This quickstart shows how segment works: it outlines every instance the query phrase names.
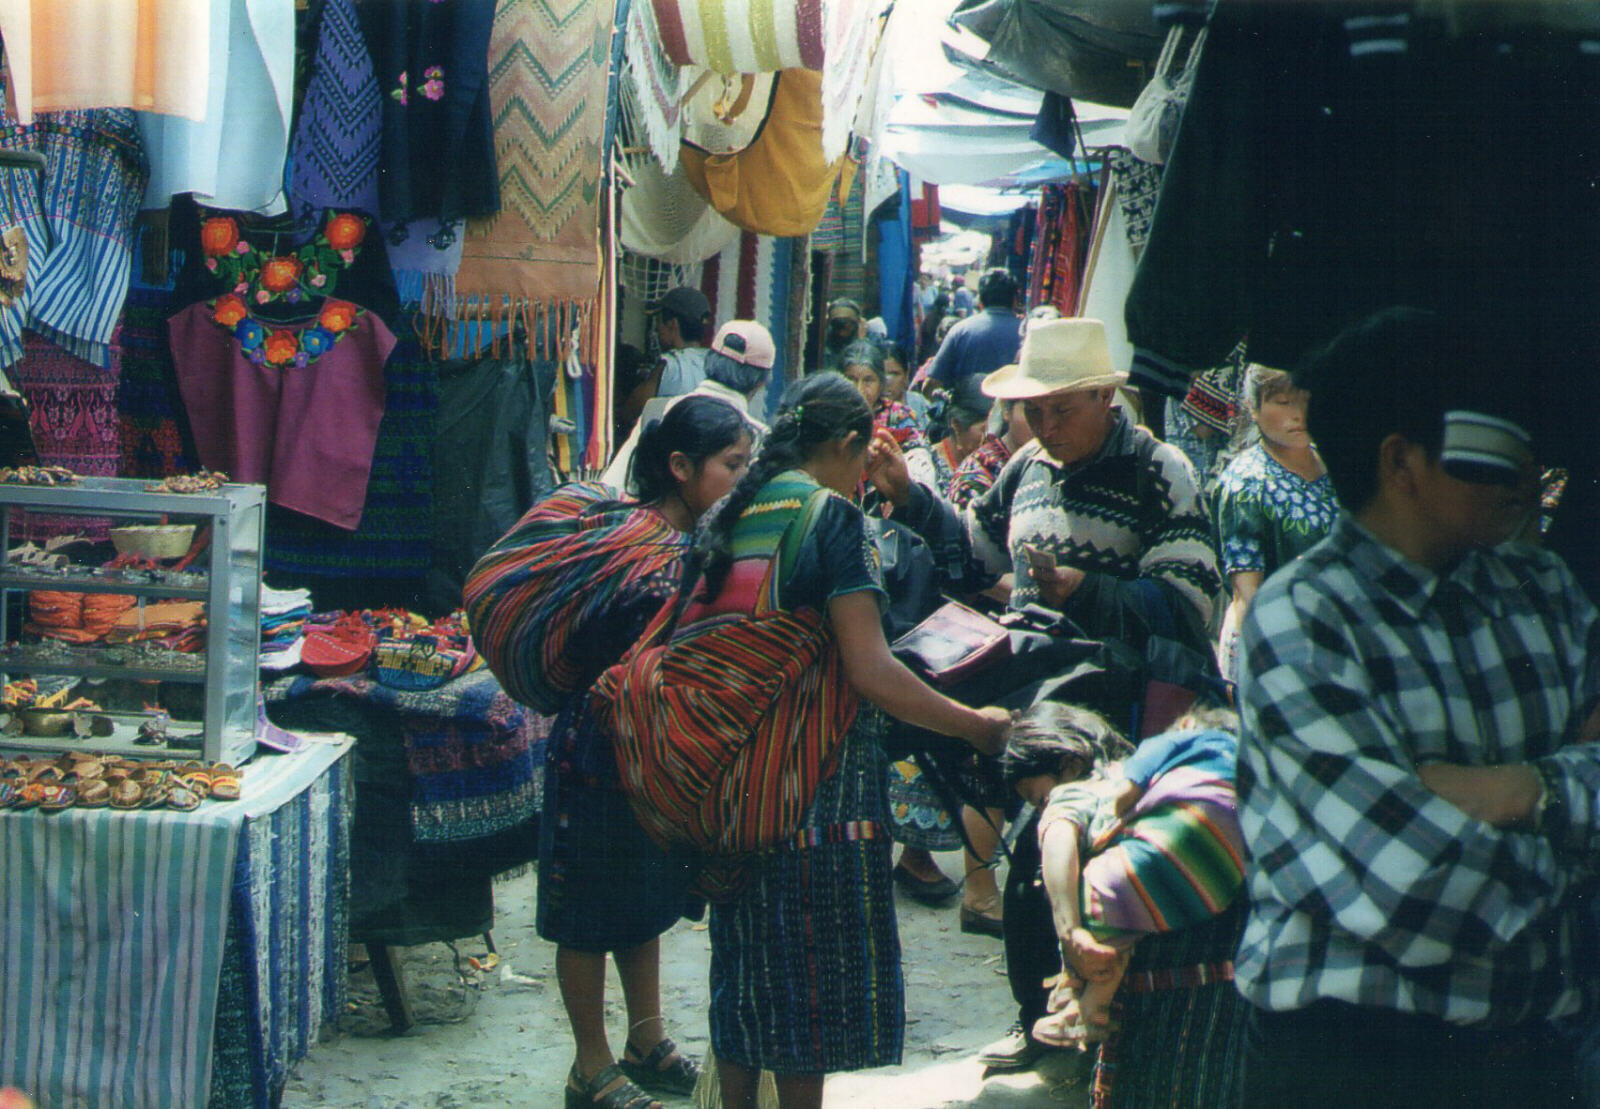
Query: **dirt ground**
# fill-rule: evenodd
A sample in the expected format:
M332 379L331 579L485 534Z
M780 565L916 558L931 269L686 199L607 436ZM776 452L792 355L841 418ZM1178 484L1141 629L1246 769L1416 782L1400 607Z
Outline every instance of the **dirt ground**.
M572 1049L554 979L554 947L538 939L534 929L534 878L526 875L497 884L495 940L501 962L485 974L467 961L485 953L480 940L426 945L400 951L418 1026L403 1036L391 1035L370 968L352 972L351 1003L338 1036L320 1045L299 1065L283 1096L284 1109L522 1109L559 1106ZM974 1058L981 1047L1003 1034L1014 1014L998 939L960 934L955 907L931 909L901 896L897 906L905 955L907 1022L905 1059L901 1067L833 1076L826 1083L825 1109L1012 1109L1087 1106L1083 1055L1054 1053L1032 1072L987 1076ZM663 938L663 996L671 1033L681 1046L698 1057L707 1051L706 984L709 944L704 926L681 922ZM613 976L607 1005L613 1048L619 1050L626 1022ZM954 853L937 856L947 874L960 874L960 856ZM686 1098L665 1100L668 1107L690 1106Z

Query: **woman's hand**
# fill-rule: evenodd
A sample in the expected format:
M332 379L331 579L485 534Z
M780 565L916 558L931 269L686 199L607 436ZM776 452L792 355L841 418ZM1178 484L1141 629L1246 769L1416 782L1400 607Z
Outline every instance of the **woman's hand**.
M1008 710L994 705L975 710L979 720L972 733L964 737L979 753L987 755L998 755L1004 751L1016 714Z
M884 498L896 507L903 507L909 501L910 477L905 458L898 443L887 429L880 428L875 431L868 448L866 475L868 479Z
M1062 940L1062 950L1068 964L1074 972L1087 981L1104 981L1116 975L1118 970L1119 951L1098 941L1086 928L1080 926L1071 930Z

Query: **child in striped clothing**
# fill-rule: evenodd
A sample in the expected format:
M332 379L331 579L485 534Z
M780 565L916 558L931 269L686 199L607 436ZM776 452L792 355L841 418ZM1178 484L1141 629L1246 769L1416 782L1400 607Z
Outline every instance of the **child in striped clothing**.
M1069 705L1045 701L1026 712L1015 726L1001 763L1004 779L1041 812L1039 831L1043 876L1064 961L1062 977L1049 1002L1050 1014L1034 1022L1033 1037L1046 1045L1084 1047L1110 1032L1110 1005L1125 972L1133 945L1143 936L1200 924L1226 909L1241 888L1244 856L1233 787L1237 738L1231 731L1188 726L1199 721L1182 720L1177 729L1133 747L1097 714Z

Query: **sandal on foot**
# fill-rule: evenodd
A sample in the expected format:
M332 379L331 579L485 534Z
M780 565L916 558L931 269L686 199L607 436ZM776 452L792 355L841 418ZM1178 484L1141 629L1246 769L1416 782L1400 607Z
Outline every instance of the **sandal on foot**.
M661 1104L634 1084L615 1063L604 1068L585 1083L574 1066L565 1085L565 1109L654 1109L661 1109ZM620 1084L607 1091L606 1087L620 1080Z
M625 1046L624 1057L618 1064L624 1073L637 1085L647 1090L687 1096L692 1093L699 1078L700 1068L695 1062L682 1053L670 1038L664 1036L648 1054L639 1051L630 1041ZM639 1058L636 1062L628 1058L629 1053ZM666 1062L675 1052L678 1058Z

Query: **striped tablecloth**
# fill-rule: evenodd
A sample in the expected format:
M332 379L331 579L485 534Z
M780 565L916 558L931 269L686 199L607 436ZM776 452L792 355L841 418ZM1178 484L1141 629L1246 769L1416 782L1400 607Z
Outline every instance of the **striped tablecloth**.
M242 801L204 804L196 812L79 810L54 813L0 811L0 1082L32 1091L44 1106L178 1109L207 1106L226 952L234 951L228 978L253 1036L232 1048L242 1067L281 1069L286 1048L302 1055L317 1029L272 1044L274 1000L286 1008L302 1001L313 1018L289 1023L318 1025L337 990L324 974L331 948L342 954L343 934L328 936L330 918L342 925L346 873L330 874L328 863L344 860L349 815L343 759L352 744L344 737L307 737L313 741L293 755L263 755L246 767ZM291 834L305 881L274 883L275 841Z

